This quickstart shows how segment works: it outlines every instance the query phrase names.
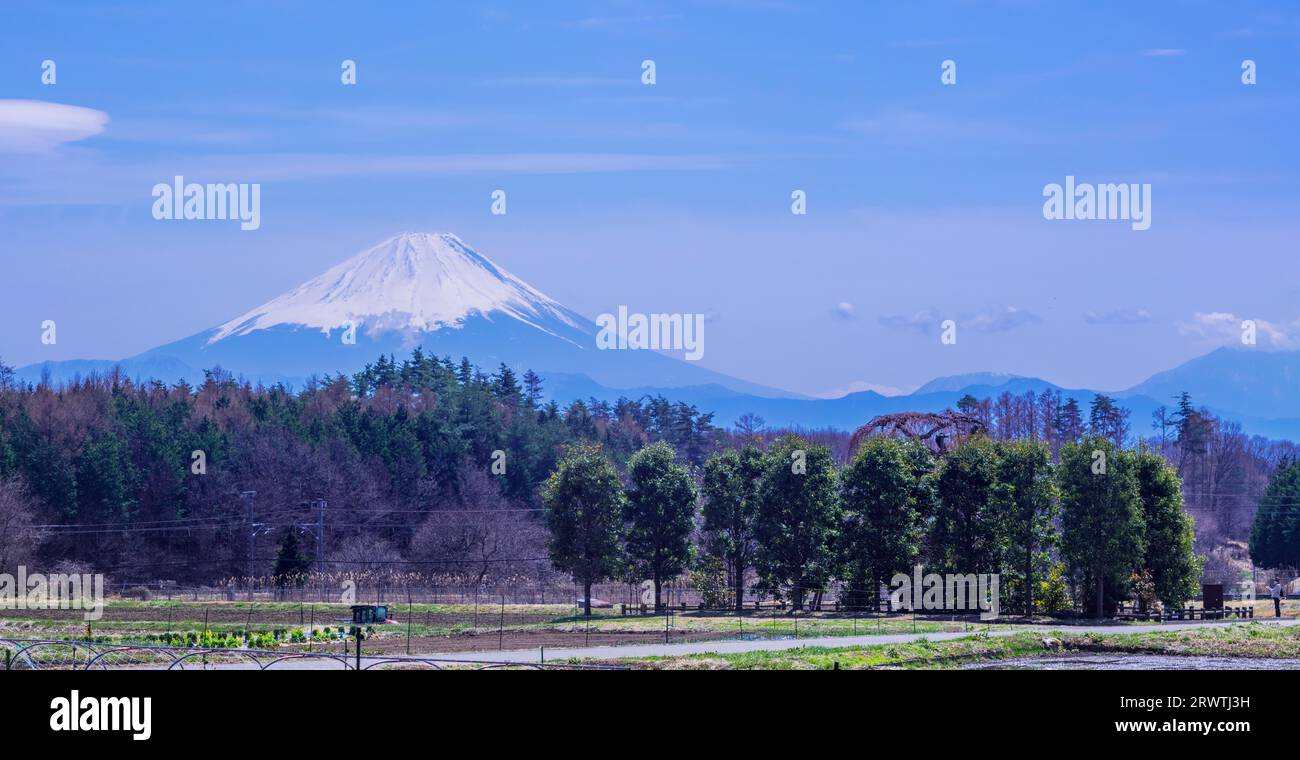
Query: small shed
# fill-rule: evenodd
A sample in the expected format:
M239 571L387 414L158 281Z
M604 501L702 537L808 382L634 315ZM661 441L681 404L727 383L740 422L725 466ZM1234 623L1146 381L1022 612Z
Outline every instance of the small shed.
M387 605L351 605L352 617L352 623L359 626L368 625L382 624L387 622Z

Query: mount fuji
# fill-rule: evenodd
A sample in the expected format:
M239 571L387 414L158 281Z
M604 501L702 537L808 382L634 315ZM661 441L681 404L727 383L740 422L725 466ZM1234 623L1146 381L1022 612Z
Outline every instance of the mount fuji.
M118 366L128 376L201 382L204 370L218 366L251 382L284 383L299 387L312 375L357 372L381 354L395 354L399 359L418 346L435 356L467 357L488 371L503 363L517 370L531 369L562 386L582 385L584 379L606 388L717 386L732 392L768 398L798 398L793 394L736 379L650 350L598 350L596 324L530 286L451 233L403 233L359 253L297 287L218 326L120 361L80 361L48 362L19 369L18 377L35 381L44 376L55 383Z
M15 370L19 381L59 383L117 368L130 378L202 383L205 370L218 367L251 382L302 387L310 377L359 371L383 353L403 357L418 346L435 356L466 357L489 372L503 363L518 372L531 368L543 377L545 394L561 403L592 397L606 401L660 394L714 413L717 423L730 427L743 413L759 414L772 426L851 429L878 414L901 411L937 411L954 406L963 394L981 398L1053 389L1074 397L1086 408L1098 391L1062 388L1040 379L984 372L937 378L907 395L886 397L869 390L830 399L814 399L739 380L653 350L598 350L596 325L513 275L451 233L405 233L363 251L293 289L208 330L123 360L79 360L33 364ZM1300 351L1260 352L1220 349L1158 374L1133 388L1109 392L1131 411L1135 431L1145 429L1153 411L1184 390L1225 418L1240 422L1245 432L1300 442Z

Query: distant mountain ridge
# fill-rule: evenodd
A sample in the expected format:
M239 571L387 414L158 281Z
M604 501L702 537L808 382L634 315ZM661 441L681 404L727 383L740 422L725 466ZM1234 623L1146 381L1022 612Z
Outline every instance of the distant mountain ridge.
M361 252L291 290L220 325L123 360L80 360L34 364L18 370L19 379L35 382L47 373L53 383L118 367L128 376L201 382L204 370L219 366L253 382L302 386L311 375L353 374L382 354L406 355L417 346L436 356L467 357L489 371L502 363L543 373L583 374L606 386L716 384L736 392L761 397L802 397L792 393L727 376L665 354L646 350L601 350L596 346L597 325L527 284L451 233L403 233Z
M595 324L519 279L451 233L403 233L363 251L293 289L218 326L122 360L75 360L28 365L15 371L18 380L62 382L118 367L127 377L200 383L206 370L218 366L251 382L302 387L309 377L357 372L381 354L406 355L417 346L436 356L467 357L488 371L503 363L517 370L532 369L544 377L547 395L561 402L590 398L613 401L622 396L664 395L715 413L715 422L730 427L743 413L759 414L771 425L850 430L879 414L906 410L937 411L954 406L964 394L980 398L1052 389L1076 398L1085 408L1099 392L1087 389L1067 389L1038 378L983 371L936 378L907 395L885 396L869 390L830 399L816 399L734 378L664 354L646 350L597 350ZM1262 436L1300 440L1300 352L1219 349L1157 374L1127 390L1106 392L1130 409L1134 432L1149 430L1150 413L1187 390L1196 402ZM341 339L351 329L355 344Z

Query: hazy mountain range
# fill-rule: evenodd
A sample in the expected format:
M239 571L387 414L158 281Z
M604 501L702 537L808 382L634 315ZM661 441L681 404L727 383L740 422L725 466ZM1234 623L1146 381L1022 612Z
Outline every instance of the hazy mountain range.
M982 397L1055 389L1086 407L1098 391L1059 387L1040 379L993 373L976 373L937 378L907 395L887 397L868 390L833 399L815 399L733 378L667 355L647 350L597 350L597 325L515 277L451 233L405 233L367 249L292 290L211 329L124 359L47 362L18 368L17 378L34 383L45 377L55 383L117 367L133 378L201 383L204 369L217 366L254 382L301 385L312 375L357 372L383 352L402 357L418 346L438 356L467 357L488 371L503 363L518 370L531 368L543 376L547 395L559 401L659 394L715 412L717 424L730 425L742 414L755 412L773 426L852 429L879 414L903 410L934 411L951 407L964 394ZM1200 404L1262 436L1300 440L1300 352L1220 349L1156 375L1127 390L1106 392L1131 410L1134 432L1148 431L1151 412L1185 390Z

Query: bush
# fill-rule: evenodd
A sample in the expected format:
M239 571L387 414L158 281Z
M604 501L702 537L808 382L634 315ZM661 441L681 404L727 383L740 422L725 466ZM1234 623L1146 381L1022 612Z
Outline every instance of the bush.
M1063 563L1057 562L1051 566L1045 579L1039 581L1039 589L1035 599L1035 605L1039 613L1046 614L1058 614L1070 608L1070 600L1065 575L1066 569Z
M728 584L726 571L722 559L712 556L704 556L699 559L690 575L693 584L700 595L702 606L712 609L725 609L734 605L734 595Z

